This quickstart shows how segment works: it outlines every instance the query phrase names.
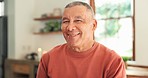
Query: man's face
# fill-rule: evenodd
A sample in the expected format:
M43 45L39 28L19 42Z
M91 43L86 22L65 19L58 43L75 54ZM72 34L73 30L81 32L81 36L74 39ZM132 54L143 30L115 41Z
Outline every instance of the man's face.
M74 7L66 8L64 11L62 19L62 30L64 37L66 40L69 46L76 47L83 47L83 46L88 44L90 43L88 42L93 40L93 33L95 29L94 22L94 20L91 15L91 12L87 10L87 8L83 6L72 6Z

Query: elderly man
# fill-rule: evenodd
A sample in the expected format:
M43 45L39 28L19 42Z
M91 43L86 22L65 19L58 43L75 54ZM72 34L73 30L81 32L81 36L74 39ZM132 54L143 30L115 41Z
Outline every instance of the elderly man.
M47 53L43 55L43 56L40 62L37 75L37 78L126 78L126 75L124 63L121 57L118 55L112 50L99 43L94 40L94 32L97 26L97 22L95 18L94 17L94 13L92 9L88 4L83 2L76 1L71 3L70 3L65 7L64 12L62 18L62 24L61 28L65 39L68 42L57 46Z

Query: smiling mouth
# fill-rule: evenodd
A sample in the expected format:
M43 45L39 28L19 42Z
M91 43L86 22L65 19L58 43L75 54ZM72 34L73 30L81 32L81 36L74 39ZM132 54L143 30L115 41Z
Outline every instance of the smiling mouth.
M79 33L81 32L79 32L74 34L72 33L68 33L67 36L70 37L75 37L81 34Z

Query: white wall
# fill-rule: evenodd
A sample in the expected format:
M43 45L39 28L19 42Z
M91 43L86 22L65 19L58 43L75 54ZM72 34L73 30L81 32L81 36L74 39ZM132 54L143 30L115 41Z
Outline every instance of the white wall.
M48 13L52 12L55 7L57 8L61 8L62 9L69 0L33 0L7 0L5 1L8 6L6 6L7 8L6 15L8 15L8 29L9 33L8 38L8 58L19 59L24 59L25 55L32 52L37 51L37 48L43 48L43 50L50 50L54 46L65 42L63 36L62 38L62 34L41 36L42 35L35 35L33 34L34 30L33 28L38 27L35 25L40 25L40 23L41 22L32 20L36 17L42 16L40 15L44 13Z
M41 15L41 14L46 13L47 13L47 14L52 12L54 8L59 8L63 10L63 9L68 2L73 1L71 0L35 0L36 5L35 6L35 15L33 16L38 17L42 16Z
M32 20L34 13L33 15L34 11L34 8L35 0L15 0L15 20L14 18L15 22L15 36L16 34L15 39L15 58L20 58L24 57L25 54L30 52L33 48L33 40L32 33L30 29L32 28L32 24L33 20Z
M8 53L8 58L11 58L20 59L28 53L34 51L36 51L39 47L44 49L45 50L49 50L58 44L61 44L65 42L63 37L62 34L58 34L54 35L53 34L43 35L34 35L31 33L35 30L34 29L42 25L41 22L32 20L36 17L40 17L40 15L44 13L48 13L52 12L54 8L59 8L60 6L61 10L65 5L68 2L72 0L6 0L7 4L8 4L7 9L8 9L7 13L9 17L8 20L9 20L8 23L9 37L8 35L9 40ZM148 30L148 11L146 8L148 7L147 2L148 4L148 0L136 0L135 4L136 16L135 14L136 34L136 62L141 65L148 65L147 59L148 59L148 37L147 38L148 33L147 28ZM30 48L29 50L28 52L28 48Z
M135 33L136 35L136 48L135 46L136 50L136 62L141 65L148 65L148 8L147 10L148 6L148 0L136 0L135 3L135 8L136 6L135 13L135 19L136 31L135 29L136 33Z
M55 46L59 44L61 44L65 43L65 41L62 35L62 33L60 34L55 34L39 35L34 35L34 42L35 50L37 50L37 48L42 48L42 49L47 51L51 49ZM63 12L63 9L68 2L70 2L70 0L36 0L35 11L35 16L34 14L35 19L37 17L41 17L42 14L46 14L48 15L53 12L54 8L60 8ZM39 30L39 28L43 26L43 22L39 21L35 21L33 22L34 26L33 24L33 29L35 29L34 31Z
M5 7L7 7L8 23L8 58L21 58L25 57L23 55L29 52L26 51L26 50L28 47L28 46L32 46L33 45L32 41L33 41L31 32L30 31L32 25L32 21L34 9L34 0L30 0L26 1L27 0L8 0L6 1L8 6ZM28 4L28 1L30 2ZM26 7L27 6L29 7ZM27 45L27 48L26 46Z

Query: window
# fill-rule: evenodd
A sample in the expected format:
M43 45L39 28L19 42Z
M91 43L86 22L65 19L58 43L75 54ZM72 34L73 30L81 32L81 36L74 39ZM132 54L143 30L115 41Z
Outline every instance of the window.
M90 0L90 5L94 8L96 16L95 14L95 16L98 22L98 26L95 32L95 37L96 41L97 41L114 50L120 55L124 57L124 56L129 57L135 59L133 58L134 50L134 19L133 8L134 0ZM80 0L82 1L89 2L89 0ZM94 2L94 6L93 4Z
M3 16L4 14L4 2L0 2L0 16Z
M98 22L98 26L96 31L95 34L95 39L99 42L112 49L115 50L118 54L122 56L133 57L133 0L94 0L95 2L95 6L96 18Z

